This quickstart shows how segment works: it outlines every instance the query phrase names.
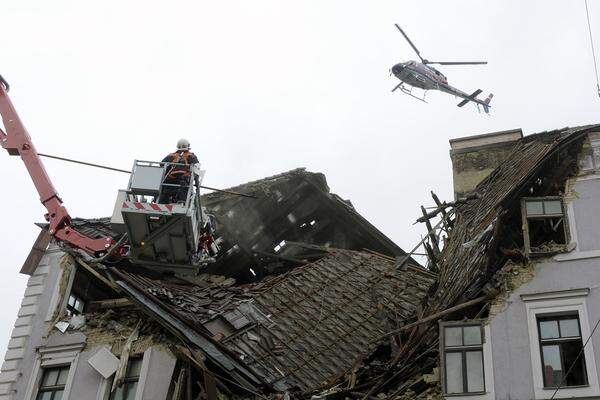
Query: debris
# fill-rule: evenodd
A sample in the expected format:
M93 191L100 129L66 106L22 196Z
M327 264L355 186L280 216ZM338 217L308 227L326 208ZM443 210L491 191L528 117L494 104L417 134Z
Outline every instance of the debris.
M105 347L101 347L95 354L88 359L89 365L102 375L104 379L110 378L117 370L120 364L119 360L109 349Z
M116 371L114 379L112 383L111 393L114 393L117 388L123 384L123 380L126 375L127 368L131 350L133 343L138 339L139 333L139 328L141 324L141 319L137 324L133 331L129 336L121 352L120 360L118 368Z
M69 322L62 321L57 323L56 322L55 326L61 333L65 333L69 327Z
M69 326L75 330L79 329L84 326L85 322L85 316L80 314L78 315L74 315L70 318L69 322Z

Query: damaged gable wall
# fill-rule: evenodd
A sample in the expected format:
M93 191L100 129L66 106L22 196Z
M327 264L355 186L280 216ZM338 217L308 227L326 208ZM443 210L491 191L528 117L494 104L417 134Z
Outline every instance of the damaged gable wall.
M65 306L75 274L75 264L72 258L52 244L42 257L40 263L32 272L8 347L0 376L0 400L34 400L43 368L48 368L59 365L71 364L70 374L63 398L80 399L95 398L107 390L107 381L88 365L88 360L101 347L107 347L118 354L136 322L143 318L139 312L127 315L131 320L124 319L124 314L87 314L88 320L84 328L62 333L54 327L56 322L70 320L65 314ZM171 372L175 364L175 358L163 344L162 335L154 331L150 334L142 334L130 353L139 355L146 359L144 374L149 377L146 387L139 390L140 396L146 391L153 395L143 396L144 399L165 399L171 382Z

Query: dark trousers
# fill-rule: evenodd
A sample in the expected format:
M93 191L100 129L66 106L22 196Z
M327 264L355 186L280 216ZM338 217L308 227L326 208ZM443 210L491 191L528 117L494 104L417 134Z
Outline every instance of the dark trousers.
M162 204L177 203L186 201L189 188L190 177L182 176L181 177L167 178L164 183L171 185L179 185L177 186L163 186L161 195L160 195L158 203Z

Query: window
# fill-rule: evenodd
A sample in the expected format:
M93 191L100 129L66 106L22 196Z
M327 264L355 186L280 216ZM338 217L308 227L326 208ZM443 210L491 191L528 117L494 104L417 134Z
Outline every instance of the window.
M84 307L85 304L83 299L82 299L74 293L70 293L67 305L67 313L69 316L76 315L83 313Z
M555 253L560 252L565 250L567 243L567 229L565 221L566 217L564 210L563 202L561 197L542 197L538 198L526 198L522 199L522 216L524 228L524 244L526 253L530 255Z
M110 400L133 400L136 394L137 386L139 380L142 362L142 358L134 358L129 360L126 373L124 378L122 384L116 388L115 392L111 395Z
M535 399L548 399L556 390L556 386L562 379L562 384L556 394L554 399L579 398L600 398L600 390L593 344L591 339L583 348L583 344L590 337L592 332L586 304L586 300L590 292L590 288L577 288L550 292L539 292L519 295L526 307L530 355ZM565 377L567 371L572 364L571 372ZM580 353L579 359L575 360Z
M69 372L70 366L62 366L64 367L48 368L44 368L36 400L61 400L63 395L67 379Z
M542 317L537 317L544 387L566 387L587 385L587 378L585 356L582 351L583 346L579 318L576 314L562 316ZM565 375L570 368L569 374Z
M440 325L441 333L442 359L444 382L444 392L447 394L458 394L485 393L485 384L483 354L483 326L478 322L474 323L444 323Z

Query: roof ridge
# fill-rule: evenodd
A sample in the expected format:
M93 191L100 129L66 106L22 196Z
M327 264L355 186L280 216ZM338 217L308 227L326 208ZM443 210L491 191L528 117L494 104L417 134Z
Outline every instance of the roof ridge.
M311 173L306 171L306 167L299 167L294 169L284 172L267 177L251 181L241 184L236 185L225 189L230 191L258 184L282 178L283 177L295 175L301 173ZM210 192L203 195L204 196L211 196L220 192Z

